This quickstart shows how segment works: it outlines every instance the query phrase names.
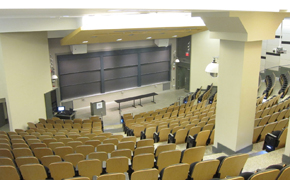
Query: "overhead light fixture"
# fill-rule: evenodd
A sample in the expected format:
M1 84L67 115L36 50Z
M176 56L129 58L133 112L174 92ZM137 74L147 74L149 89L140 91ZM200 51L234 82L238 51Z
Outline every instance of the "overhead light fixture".
M172 37L177 37L177 35L173 35Z
M57 80L58 78L58 76L54 74L54 76L53 74L51 78L53 79L51 80Z
M84 41L81 43L88 43L88 41Z
M179 63L180 61L178 57L177 58L177 54L175 50L173 53L173 57L175 60L174 61L175 63Z
M212 57L214 58L212 62L209 64L207 66L205 70L205 72L209 73L212 77L217 77L218 75L218 70L219 66L217 62L216 63L216 59L219 57Z
M151 39L153 37L148 37L145 39Z
M117 41L122 41L121 37L120 39L115 40Z
M175 63L179 63L180 61L177 57L175 60Z

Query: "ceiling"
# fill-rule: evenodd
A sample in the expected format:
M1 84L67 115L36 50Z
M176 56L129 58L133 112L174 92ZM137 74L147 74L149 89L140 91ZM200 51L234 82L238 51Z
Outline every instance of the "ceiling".
M186 27L177 27L155 28L147 28L129 29L95 30L82 30L79 28L70 34L65 37L61 40L61 45L70 45L88 43L88 44L95 43L115 42L118 41L132 41L154 39L161 39L176 38L188 36L197 33L207 30L207 26L190 26Z

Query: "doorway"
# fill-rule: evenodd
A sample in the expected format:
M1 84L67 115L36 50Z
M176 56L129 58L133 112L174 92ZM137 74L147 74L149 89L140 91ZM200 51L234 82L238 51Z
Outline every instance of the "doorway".
M179 62L181 63L177 63L177 76L176 80L177 78L176 85L177 89L183 89L187 92L189 92L190 82L190 65L189 63Z
M5 131L9 130L9 125L7 111L6 103L5 99L0 99L0 130L4 130Z

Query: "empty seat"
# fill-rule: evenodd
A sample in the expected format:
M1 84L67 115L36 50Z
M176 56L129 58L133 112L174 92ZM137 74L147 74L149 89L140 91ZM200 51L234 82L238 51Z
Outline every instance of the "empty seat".
M135 155L133 158L132 170L133 169L135 171L143 169L149 169L154 167L154 155L152 154L146 153L148 154L143 154Z
M7 157L1 157L0 155L0 166L5 165L10 165L14 167L15 167L15 164L13 160Z
M104 140L103 143L104 144L113 143L111 144L117 145L119 141L118 140L117 138L108 138Z
M143 132L142 130L141 135L140 139L153 139L153 135L156 131L156 127L150 127L146 128Z
M207 142L208 139L211 131L207 130L203 131L201 131L197 134L193 136L189 136L187 140L187 148L198 146L206 146Z
M103 151L107 153L110 153L115 150L115 148L114 144L110 143L108 144L101 144L97 146L97 151Z
M84 156L85 157L90 153L95 151L95 147L91 145L81 145L77 146L75 150L76 150L76 153L82 153Z
M23 179L28 180L44 180L48 177L47 176L44 166L40 164L26 164L21 166L20 165L20 170L23 177Z
M170 134L170 130L172 129L169 128L164 128L160 130L161 131L157 133L157 132L154 133L153 138L155 143L159 142L168 141L168 135Z
M133 172L131 176L131 180L158 180L158 176L159 172L158 170L154 168L155 169L148 169L140 170Z
M161 152L158 156L158 158L156 162L156 166L159 171L159 172L164 168L171 165L176 164L178 164L180 162L181 152L180 150L170 150L172 151L167 151Z
M71 153L73 154L69 154L65 155L64 160L64 161L71 162L76 169L76 167L79 161L84 160L85 158L85 156L83 154L79 153Z
M65 178L75 177L75 172L73 166L73 164L69 162L54 162L49 165L49 169L51 173L51 177L55 180L61 180Z
M126 142L122 142L118 143L117 148L118 149L131 149L129 150L134 151L135 147L135 143L132 141L128 141Z
M156 148L155 153L155 157L158 157L161 152L166 151L175 150L176 148L176 144L163 144L165 145L160 145Z
M190 167L188 175L191 179L208 179L208 180L213 178L216 173L218 167L220 162L218 161L220 160L205 160L207 161L203 161L192 163L190 166Z
M154 144L154 140L152 139L145 139L137 141L136 145L137 149L138 147L149 146L153 146Z
M277 169L269 169L265 170L259 171L255 173L250 173L250 175L249 177L249 173L242 173L241 176L242 176L248 180L276 180L277 177L280 171ZM246 176L244 175L246 174Z
M129 158L127 159L131 159L131 157L132 151L129 149L121 149L119 150L115 150L111 152L111 157L123 156Z
M41 147L39 148L35 148L33 151L33 152L36 158L37 157L39 159L41 159L41 157L49 155L53 155L52 149L45 147Z
M106 172L109 173L124 173L128 171L129 166L128 162L128 158L126 157L113 157L108 159L107 158L106 165Z
M69 146L73 148L73 151L75 151L77 146L82 145L84 144L80 141L69 141L67 144L67 146Z
M98 177L98 180L125 180L126 178L126 176L122 173L114 173L110 174L105 174Z
M189 164L184 163L180 163L182 164L171 165L164 168L160 173L160 180L183 180L187 179L189 168Z
M205 153L206 147L204 146L197 146L199 147L194 147L186 149L181 152L181 158L180 162L182 163L186 163L191 164L195 162L198 162L203 160L203 157Z
M224 178L227 176L238 176L241 172L249 156L249 154L239 154L237 155L232 155L232 156L217 158L220 160L220 164L217 171L216 177L220 178Z
M29 156L27 157L19 157L15 159L17 160L15 160L18 167L22 166L20 165L29 164L39 164L39 160L35 157L33 156Z
M15 158L23 156L33 156L32 151L28 148L15 148L14 150L13 148L13 153Z
M177 134L171 134L171 132L168 136L168 143L177 143L175 144L185 143L186 138L188 133L188 130L186 129L180 129L175 133Z
M59 155L63 160L65 156L65 155L70 154L72 154L74 152L72 147L68 146L64 146L60 147L56 147L54 151L55 153L55 155Z
M154 147L152 146L143 146L145 147L140 147L135 149L134 152L134 156L141 154L148 153L154 154Z
M78 162L78 167L79 175L87 177L91 178L89 179L92 180L93 178L93 176L99 176L102 172L102 162L100 160L96 159L91 159L93 160L83 160Z
M97 159L101 161L103 164L108 158L108 154L105 152L93 152L89 154L88 153L88 158L86 159Z
M42 164L46 167L48 168L51 163L56 162L61 162L62 160L60 156L56 155L51 155L47 156L44 156L40 159Z
M0 175L0 180L20 180L19 174L18 173L15 167L8 165L3 165L5 166L0 166L0 171L1 177Z
M284 180L290 177L290 166L289 165L284 167L280 170L279 176L278 174L277 180Z

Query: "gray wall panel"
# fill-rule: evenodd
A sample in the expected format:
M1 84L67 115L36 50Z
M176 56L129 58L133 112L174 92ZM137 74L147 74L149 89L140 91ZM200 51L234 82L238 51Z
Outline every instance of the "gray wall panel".
M169 75L168 77L169 72L163 72L159 73L153 74L144 75L141 77L142 85L152 84L154 83L166 81L169 81Z
M155 73L165 71L169 71L169 62L159 62L161 63L146 64L142 65L141 68L141 73L142 75L151 73Z
M61 89L62 99L67 99L75 97L84 96L93 94L100 93L100 89L101 83L99 82L94 82L96 83L84 84L72 86L62 87Z
M111 91L123 89L133 87L137 87L137 75L136 77L132 77L120 79L111 80L107 81L105 81L105 88L106 92Z
M66 59L62 58L59 62L58 60L59 75L63 75L64 74L80 72L86 71L99 70L100 68L100 58L98 57L96 57L94 58L73 59Z
M79 84L94 82L99 81L101 80L100 73L100 71L94 71L90 72L87 72L71 74L64 75L60 76L60 81L62 86L76 85Z
M135 54L131 54L115 56L107 56L103 57L104 63L104 69L112 68L121 67L129 66L138 65L138 58L137 53Z
M105 70L104 75L105 80L113 79L117 78L121 78L131 76L136 76L138 75L138 71L137 66L133 67L129 67L114 69Z
M153 63L163 61L170 61L169 50L164 50L162 51L157 51L141 53L141 64L149 63Z

